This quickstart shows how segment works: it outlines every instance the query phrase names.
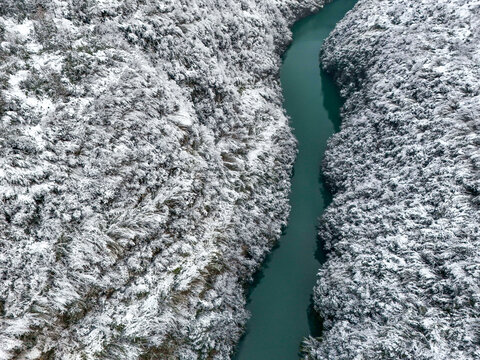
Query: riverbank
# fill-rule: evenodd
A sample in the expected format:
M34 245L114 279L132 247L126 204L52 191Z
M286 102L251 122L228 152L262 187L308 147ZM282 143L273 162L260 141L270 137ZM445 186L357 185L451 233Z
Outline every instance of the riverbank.
M2 207L0 214L0 273L2 293L0 297L0 358L45 359L228 359L240 337L246 320L244 287L278 238L289 212L288 195L296 145L283 110L279 78L280 56L290 39L290 25L299 15L319 8L323 1L159 1L50 1L4 0L0 9L0 196Z
M320 72L318 55L323 42L335 25L354 4L354 0L340 0L327 5L317 13L296 22L292 29L293 41L284 55L280 73L284 99L283 105L290 119L290 124L297 142L298 151L294 166L294 172L289 200L291 208L287 226L277 245L268 256L260 271L255 276L256 280L248 296L247 310L251 312L251 317L247 323L246 335L240 342L235 359L240 360L298 359L301 341L310 334L315 334L321 325L315 317L311 308L311 297L317 271L323 257L321 245L317 241L318 218L331 199L323 183L320 169L327 140L339 126L339 109L342 103L338 91L332 80Z
M480 60L479 1L395 1L359 0L358 4L336 28L325 44L322 55L323 66L334 75L346 100L343 110L342 130L329 141L325 159L324 172L334 192L333 201L323 216L320 234L329 252L328 259L320 272L315 294L316 309L325 320L322 339L309 342L311 359L480 359L478 323L480 298L478 286L480 282L479 178Z

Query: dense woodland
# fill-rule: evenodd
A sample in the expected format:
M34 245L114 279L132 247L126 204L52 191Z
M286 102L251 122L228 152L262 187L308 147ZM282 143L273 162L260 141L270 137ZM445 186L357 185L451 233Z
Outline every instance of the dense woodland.
M228 359L243 330L246 320L244 288L286 223L291 172L296 146L283 110L278 73L282 54L290 39L289 26L301 16L321 6L321 0L108 0L2 0L0 7L0 359L187 359ZM321 220L320 235L329 254L315 289L316 309L324 320L324 336L305 340L306 359L480 359L480 115L480 0L360 0L326 42L321 57L324 68L335 77L345 98L342 130L330 140L323 170L335 197Z
M282 53L290 38L289 26L303 14L318 8L320 1L273 0L160 0L1 0L0 13L0 359L228 359L247 319L243 287L280 234L289 210L287 199L296 146L282 107L278 73Z
M330 140L324 164L324 172L334 194L333 202L322 218L320 236L324 239L329 255L319 274L315 295L316 309L324 320L324 332L322 338L306 340L307 359L480 359L480 44L480 0L387 0L359 0L355 8L338 25L325 44L321 56L323 67L335 77L345 98L342 130Z

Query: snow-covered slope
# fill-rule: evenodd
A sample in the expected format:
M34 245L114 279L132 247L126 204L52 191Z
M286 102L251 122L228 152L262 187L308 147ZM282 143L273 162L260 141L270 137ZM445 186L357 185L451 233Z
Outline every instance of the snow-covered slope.
M334 200L323 217L321 233L330 252L328 260L320 272L315 294L316 308L324 319L324 333L321 341L310 339L307 344L311 359L480 359L480 40L480 0L360 0L355 8L336 28L325 44L322 59L325 68L334 74L345 98L342 130L330 141L323 169L334 192Z
M247 316L242 287L279 235L288 211L289 176L296 149L282 106L278 75L280 56L290 37L289 26L297 17L318 7L321 1L307 0L166 0L152 1L130 0L2 0L0 12L0 359L226 359L240 335Z

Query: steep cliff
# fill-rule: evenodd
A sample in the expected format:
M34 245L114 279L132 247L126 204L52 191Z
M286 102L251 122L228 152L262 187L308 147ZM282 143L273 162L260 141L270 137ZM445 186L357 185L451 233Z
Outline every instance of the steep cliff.
M329 252L328 260L321 270L315 293L316 308L324 320L324 332L321 339L306 341L310 359L480 359L480 147L480 1L444 0L399 1L361 0L336 28L325 44L321 57L323 65L336 79L345 98L342 129L329 143L324 165L324 172L334 193L333 202L323 217L320 234Z
M299 16L317 8L322 1L274 0L211 1L203 0L121 1L87 0L4 0L0 6L0 331L0 359L227 359L247 319L242 288L279 235L288 213L289 178L296 146L282 108L278 74L281 53L290 39L289 25Z

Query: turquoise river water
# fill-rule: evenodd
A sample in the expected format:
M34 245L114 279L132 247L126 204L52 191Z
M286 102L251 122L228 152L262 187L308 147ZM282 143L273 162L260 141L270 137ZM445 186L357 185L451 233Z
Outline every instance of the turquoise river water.
M320 322L311 310L311 295L316 279L316 274L323 258L322 247L317 238L317 230L318 218L330 201L330 196L321 179L321 163L327 140L340 126L339 110L342 103L337 90L332 81L320 71L319 54L323 41L333 29L335 25L354 5L357 0L336 0L315 14L298 21L293 27L293 42L285 54L281 72L281 80L284 98L284 106L291 119L294 134L298 141L298 154L295 164L290 197L291 211L287 228L280 239L279 244L267 258L262 269L256 276L255 281L250 290L247 307L252 316L247 325L247 331L239 345L234 360L292 360L299 359L302 339L310 334L319 336Z

